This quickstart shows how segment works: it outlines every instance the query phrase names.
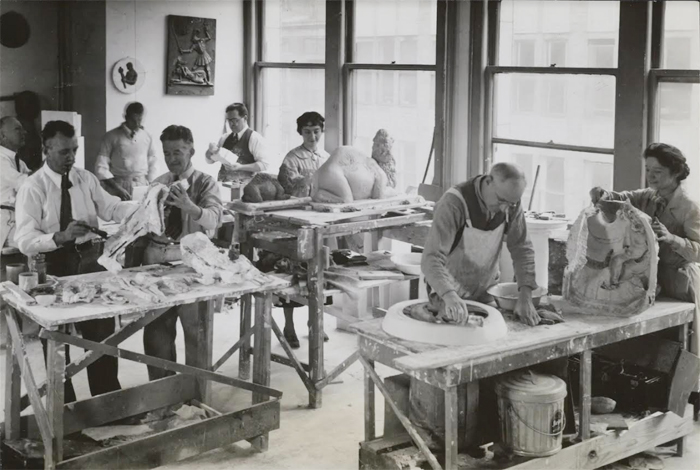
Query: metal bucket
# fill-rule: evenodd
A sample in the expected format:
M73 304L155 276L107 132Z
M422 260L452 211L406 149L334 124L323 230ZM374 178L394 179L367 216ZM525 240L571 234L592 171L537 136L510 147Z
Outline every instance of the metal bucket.
M530 371L512 373L497 382L495 389L498 400L498 409L502 441L505 447L518 455L529 457L543 457L552 455L561 450L563 431L565 427L564 400L567 394L565 382L556 376L535 373Z

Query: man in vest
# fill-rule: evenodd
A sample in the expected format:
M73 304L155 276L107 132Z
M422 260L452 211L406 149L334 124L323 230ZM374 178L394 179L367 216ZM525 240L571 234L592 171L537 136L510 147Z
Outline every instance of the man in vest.
M19 188L29 176L30 172L26 164L19 157L18 151L25 143L27 133L18 119L10 116L6 116L0 119L0 230L0 247L9 246L17 247L14 241L15 217L15 200Z
M218 144L211 143L206 153L206 161L211 164L218 162L222 163L217 180L227 182L233 182L242 187L249 182L256 173L267 169L270 156L263 137L248 127L248 109L243 103L233 103L226 108L226 118L231 131L225 134L219 139Z

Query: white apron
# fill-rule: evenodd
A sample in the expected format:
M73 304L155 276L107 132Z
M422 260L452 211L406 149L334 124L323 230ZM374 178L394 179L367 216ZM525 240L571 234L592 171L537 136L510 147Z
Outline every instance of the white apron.
M454 278L458 285L458 294L461 298L478 301L484 297L488 288L496 284L499 279L499 259L502 247L505 230L508 220L506 211L506 221L494 230L488 231L472 228L468 207L466 202L460 191L455 188L450 188L447 192L458 197L464 207L466 218L461 240L447 258L447 269Z

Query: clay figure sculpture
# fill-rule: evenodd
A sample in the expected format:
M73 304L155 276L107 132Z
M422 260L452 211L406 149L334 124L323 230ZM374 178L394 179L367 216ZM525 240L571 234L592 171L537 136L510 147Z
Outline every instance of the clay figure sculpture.
M658 245L651 226L651 218L625 201L601 200L596 206L584 210L572 228L567 244L568 265L564 274L563 296L565 301L564 311L591 314L621 316L630 316L640 313L653 304L656 293L656 277L658 257Z
M127 72L125 74L123 68L119 67L118 71L121 77L121 81L124 88L126 89L127 85L131 86L135 85L138 79L138 73L134 69L132 61L126 64L127 68Z
M388 186L392 188L396 188L396 163L392 151L394 140L384 128L377 131L377 132L373 140L372 153L372 157L384 171L386 173L388 180Z
M428 309L428 302L424 299L418 299L401 302L389 308L381 326L385 332L396 337L412 341L452 346L459 346L485 344L507 337L508 328L502 315L496 308L473 301L466 301L470 312L470 320L465 326L443 321L441 317Z
M244 187L242 201L248 203L258 203L267 201L282 200L289 199L290 196L285 194L284 188L280 184L275 176L265 173L257 173L248 184Z
M157 183L151 185L141 201L137 210L123 220L117 232L106 241L103 254L97 262L111 272L118 273L123 268L119 260L125 252L126 247L140 237L151 233L162 235L165 229L164 203L170 191L168 186Z
M333 152L329 158L314 175L311 193L312 200L316 202L331 203L348 203L359 200L368 199L382 199L395 195L394 189L388 186L388 177L376 161L354 147L346 146L341 146Z

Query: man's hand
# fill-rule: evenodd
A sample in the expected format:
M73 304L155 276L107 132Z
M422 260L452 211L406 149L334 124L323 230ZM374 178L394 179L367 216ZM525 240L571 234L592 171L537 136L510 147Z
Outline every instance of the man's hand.
M131 195L123 188L113 179L107 179L102 182L109 188L109 192L120 198L122 201L126 201L131 200Z
M651 227L654 232L656 236L658 241L664 243L672 243L675 239L675 235L671 234L665 226L660 222L658 218L654 217Z
M603 189L600 187L595 187L590 190L589 194L591 199L592 204L597 204L601 199L605 199L607 196L607 191Z
M65 231L55 232L53 236L54 242L59 246L83 236L89 233L89 229L90 225L84 221L71 221Z
M462 325L466 325L469 318L469 313L467 303L454 291L450 291L443 297L445 315L447 319Z
M180 184L174 184L170 186L170 192L168 198L165 200L166 204L180 208L183 212L188 214L197 220L201 215L202 209L193 203L186 191Z
M519 296L515 306L514 312L521 322L527 325L534 326L538 325L541 320L536 310L532 301L532 290L528 287L520 287Z
M225 167L230 170L237 170L241 169L242 165L242 164L235 162L237 163L231 163L222 158L220 160Z

